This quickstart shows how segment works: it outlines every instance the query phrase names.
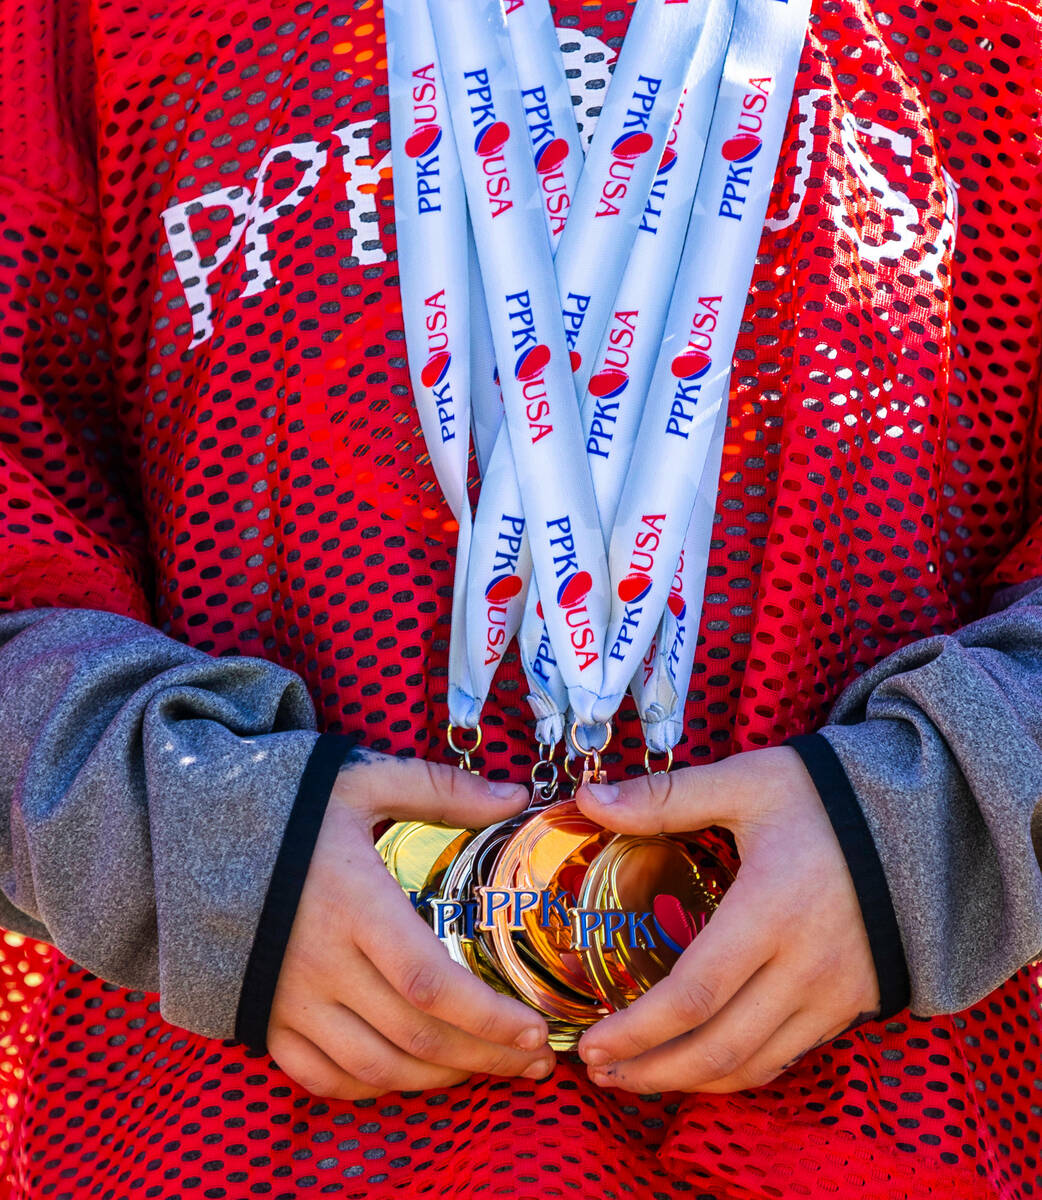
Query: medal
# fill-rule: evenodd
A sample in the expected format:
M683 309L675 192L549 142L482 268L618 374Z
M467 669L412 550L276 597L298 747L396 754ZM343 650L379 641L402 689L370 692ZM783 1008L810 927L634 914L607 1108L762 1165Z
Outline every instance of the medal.
M619 836L603 848L586 873L576 911L603 912L605 918L580 949L584 969L599 998L611 1009L623 1008L667 975L682 952L707 923L734 876L707 847L693 838Z
M459 897L465 897L463 912L453 921L443 920L442 938L451 958L477 975L496 990L510 993L512 989L498 959L491 933L476 927L480 891L491 879L501 848L530 817L527 811L519 816L489 827L473 836L445 873L441 882L440 899L450 906L460 904ZM448 916L454 915L450 907Z
M391 873L407 893L416 896L416 908L429 922L427 900L440 894L443 878L466 845L474 836L474 831L415 821L396 823L389 827L376 843L376 849Z
M548 1016L574 1025L588 1024L599 1015L595 1010L597 998L572 944L567 908L576 898L588 866L613 835L582 815L572 800L565 800L530 816L501 848L489 884L480 889L482 925L491 930L496 957L515 991Z

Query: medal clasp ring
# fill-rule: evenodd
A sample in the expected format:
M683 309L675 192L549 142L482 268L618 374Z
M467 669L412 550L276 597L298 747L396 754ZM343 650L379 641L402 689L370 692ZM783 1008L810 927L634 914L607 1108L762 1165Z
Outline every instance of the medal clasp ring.
M456 740L457 727L450 723L447 732L447 741L451 750L459 756L458 765L460 769L476 774L476 769L471 766L471 756L482 745L483 735L480 725L476 726L472 731L475 736L474 744L470 746L458 744Z

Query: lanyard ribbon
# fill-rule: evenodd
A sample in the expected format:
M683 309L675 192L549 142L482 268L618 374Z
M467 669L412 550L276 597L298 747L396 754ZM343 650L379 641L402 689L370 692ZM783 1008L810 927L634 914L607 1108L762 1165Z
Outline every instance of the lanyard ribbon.
M467 207L431 22L426 7L403 0L385 0L396 230L399 258L408 265L401 273L403 316L413 393L434 473L459 527L449 648L450 716L455 724L469 725L474 718L465 609L472 516L467 493L467 469L470 446L472 281L466 254Z
M505 416L531 550L534 574L548 602L544 611L573 709L588 720L598 699L609 596L606 558L588 469L559 469L562 464L583 464L583 440L542 205L531 203L539 188L503 13L498 4L477 4L472 0L431 0L430 7L469 206L504 401Z
M620 283L581 406L587 451L605 541L610 535L645 398L655 364L689 220L734 15L735 0L712 0L702 8L701 35L689 64L683 92L638 226L633 248ZM521 629L522 656L531 682L536 681L536 703L545 722L545 711L560 703L562 689L556 678L548 639L541 625L533 629L529 610ZM641 693L635 690L639 713L644 716ZM591 731L586 733L587 744L596 744Z
M460 522L450 655L450 714L455 724L476 724L492 675L521 620L521 648L542 741L559 739L567 704L584 727L609 720L631 681L650 749L668 749L679 737L698 627L724 430L731 360L766 209L805 29L809 0L737 0L640 0L582 174L575 126L547 0L510 0L506 21L499 5L468 0L430 0L431 27L423 4L404 13L404 0L387 0L396 195L406 332L421 419L436 473ZM437 397L453 363L435 381L416 304L449 275L472 334L451 343L473 392L475 447L484 480L473 532L457 446L434 448L447 414ZM473 227L469 256L465 208L428 234L407 204L423 176L398 157L429 156L452 127ZM453 118L408 126L408 72L399 49L417 42ZM406 221L399 214L401 179L406 180ZM471 415L458 406L451 415L466 429ZM602 550L611 529L610 575Z
M655 205L646 213L650 196L677 157L666 144L686 76L700 68L707 18L715 5L673 5L664 0L645 0L634 15L563 230L555 263L570 361L579 382L591 372L592 355L582 353L586 341L597 347L629 259L629 250L647 219L658 218ZM468 626L471 630L471 674L478 694L485 695L501 649L517 629L522 605L521 648L540 740L556 741L561 732L570 691L554 647L561 644L547 632L540 588L524 593L528 582L511 558L520 486L505 471L496 470L497 487L484 480L476 521L468 603ZM560 202L560 187L549 182L558 166L579 161L563 131L578 140L547 4L528 1L522 6L512 5L507 19L542 197ZM595 622L584 624L581 611L568 613L570 632L564 659L579 657L590 668L602 651ZM534 84L533 60L545 64L547 57L556 63L556 85ZM468 37L477 40L488 32L480 12L470 10ZM563 228L544 207L552 246ZM710 93L714 92L724 48L721 43L713 66ZM556 471L544 472L544 486L552 487ZM674 271L680 248L677 243L669 269ZM579 459L562 469L583 470ZM551 78L551 68L541 66L543 80ZM711 94L703 122L707 129ZM716 10L731 6L716 0ZM538 112L528 100L538 99Z
M612 532L610 558L613 589L602 697L595 714L602 721L612 715L653 640L667 602L718 420L725 419L732 360L765 217L803 43L810 0L739 0L735 32L728 50L687 237L663 337Z

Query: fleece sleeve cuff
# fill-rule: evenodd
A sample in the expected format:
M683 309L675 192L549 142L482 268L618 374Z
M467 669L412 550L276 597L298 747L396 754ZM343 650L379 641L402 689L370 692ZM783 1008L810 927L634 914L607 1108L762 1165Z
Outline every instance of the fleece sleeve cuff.
M236 1022L236 1038L252 1049L265 1049L269 1018L279 973L315 845L337 774L360 740L360 736L324 734L318 737L304 769L275 863L243 981Z
M818 733L790 738L788 743L800 756L819 794L842 850L856 890L879 982L881 1019L892 1016L907 1006L910 993L910 981L893 902L877 849L854 791L839 759L829 742Z

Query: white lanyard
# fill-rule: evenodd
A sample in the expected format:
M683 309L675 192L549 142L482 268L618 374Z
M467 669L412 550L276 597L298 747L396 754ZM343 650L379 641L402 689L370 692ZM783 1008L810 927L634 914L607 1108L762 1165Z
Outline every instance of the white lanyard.
M522 522L520 547L517 526L523 510L506 429L501 434L502 396L493 362L491 374L486 374L484 350L476 348L472 357L477 367L480 354L483 366L473 393L475 450L484 480L474 527L467 608L471 684L479 710L500 661L520 625L531 578L531 556ZM507 7L507 28L551 252L556 249L566 222L584 159L548 0L511 0ZM492 336L481 290L482 313L475 318L477 346L486 346L492 359ZM557 679L566 705L567 692L558 674Z
M539 191L552 252L556 250L568 219L576 186L583 168L583 155L566 76L548 0L506 0L506 17L512 55L539 186Z
M402 306L413 394L434 472L459 527L450 646L450 711L454 723L465 724L471 715L468 650L464 603L472 520L466 485L470 435L471 349L470 345L471 311L468 262L465 253L467 222L466 202L432 27L426 8L403 0L385 0L391 102L392 160L396 191L395 216L399 256L409 267L401 273Z
M484 696L525 605L529 555L549 605L538 605L534 587L520 639L541 741L559 739L566 699L581 726L610 720L631 678L650 748L665 749L679 736L697 630L722 443L730 366L802 45L809 0L740 0L673 298L664 317L694 176L680 184L706 143L706 128L732 12L730 0L688 5L682 0L640 0L585 167L570 201L556 265L564 296L558 296L547 234L558 235L537 168L540 145L554 169L570 160L557 142L561 91L548 122L526 112L500 6L468 0L429 0L469 204L496 362L508 364L500 380L507 420L490 450L499 401L482 321L474 320L475 339L465 355L475 366L475 440L484 477L473 541L464 502L452 629L469 635L465 665L450 651L450 704L454 724L476 724ZM544 4L516 6L510 33L530 47L546 78L548 36L555 36ZM609 183L625 184L618 198L634 206L617 222L625 249L598 234L610 212L605 190ZM609 287L569 288L603 246ZM688 71L686 104L662 154L675 103L662 118L658 102L678 93ZM568 365L596 378L584 393L581 420ZM466 232L459 242L458 225L444 243L466 267ZM614 506L610 581L600 553ZM554 90L536 81L529 89L540 101ZM624 133L608 122L613 95ZM410 271L402 241L403 305ZM650 375L650 390L637 433L633 431ZM406 319L411 361L418 332ZM601 475L596 493L584 449ZM657 48L656 75L646 63L650 45ZM609 602L612 618L606 641L601 641ZM632 388L631 401L608 406ZM527 128L531 149L515 134ZM465 583L458 566L470 557ZM470 307L480 304L472 281Z
M663 195L662 184L653 189L658 174L668 176L668 162L677 156L666 144L685 72L692 71L692 48L697 46L696 65L704 60L705 25L724 24L716 15L734 4L721 0L706 5L676 6L661 0L645 0L635 14L610 86L557 253L556 268L572 365L579 379L590 375L591 361L582 366L582 348L588 339L595 347L626 267L629 250L646 219L658 219L658 200L647 210L649 189ZM484 483L476 517L468 615L471 625L471 674L479 694L490 684L496 658L481 648L515 631L519 600L511 600L506 612L485 602L503 526L517 509L517 485L497 471L500 488ZM568 693L543 617L542 595L536 586L529 593L520 635L522 660L531 689L529 700L536 715L538 740L554 742L561 736ZM561 73L556 37L543 2L539 21L530 3L519 8L508 6L508 24L515 53L525 64L555 58ZM547 101L538 121L528 120L536 166L552 148L549 129L574 128L566 91L559 87L557 108ZM703 141L727 33L721 28L706 99ZM541 103L552 90L532 83L532 68L519 66L521 97L537 95ZM601 649L591 628L572 627L572 646L578 639L589 663L589 647ZM675 271L682 238L683 221L668 270ZM551 245L562 227L548 218ZM547 196L546 182L541 174L541 191ZM527 10L526 24L515 24ZM544 78L553 72L543 66Z
M641 0L634 10L587 156L556 260L557 277L578 395L583 396L648 199L690 66L703 33L706 16L713 6L705 0Z
M492 337L473 237L468 224L468 254L470 289L471 416L474 450L480 474L483 478L503 419L503 400L496 367Z
M716 507L718 484L727 424L727 407L722 404L719 409L704 470L681 553L670 587L660 626L631 683L630 690L636 702L646 744L650 752L669 755L683 735L683 720L696 649L705 589L710 544Z
M587 450L601 522L606 540L610 533L657 354L685 238L734 15L735 0L710 0L703 10L704 24L679 102L604 335L593 361L594 367L581 407ZM531 598L521 630L521 650L530 677L539 680L538 701L544 711L560 701L563 690L547 657L548 641L542 629L532 627ZM593 731L586 731L587 744Z
M588 720L598 699L608 598L607 566L590 476L584 460L582 433L542 209L531 202L540 192L501 7L467 0L431 0L430 6L463 173L503 393L505 415L537 581L548 599L545 615L573 709ZM554 469L569 462L584 469Z
M774 176L803 42L810 0L739 0L734 33L729 47L686 242L660 350L612 532L610 556L613 593L601 704L596 715L604 718L614 712L656 634L688 527L721 407L726 408L732 359ZM647 590L637 596L622 583L636 574L647 578Z

